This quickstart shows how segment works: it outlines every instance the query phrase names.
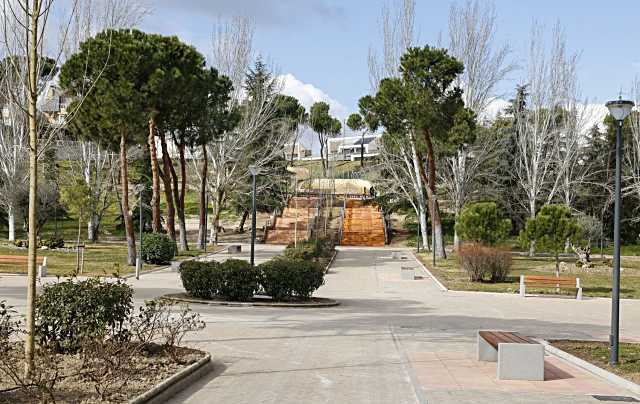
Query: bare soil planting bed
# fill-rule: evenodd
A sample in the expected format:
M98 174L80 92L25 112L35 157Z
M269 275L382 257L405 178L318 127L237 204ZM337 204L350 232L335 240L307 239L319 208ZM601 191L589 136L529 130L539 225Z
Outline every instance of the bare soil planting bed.
M136 352L124 363L115 357L111 358L113 365L110 371L119 375L102 374L96 377L95 368L87 365L87 360L82 358L80 354L53 354L45 358L39 358L37 366L45 371L46 379L55 378L56 382L50 387L30 387L22 390L2 372L0 379L0 403L22 403L45 402L68 403L116 403L127 402L177 373L206 356L205 352L183 347L175 347L171 352L165 347L155 344L142 351ZM7 355L3 354L0 364L4 370L10 368L23 370L21 361L23 349L22 343L15 343L11 348L13 354Z

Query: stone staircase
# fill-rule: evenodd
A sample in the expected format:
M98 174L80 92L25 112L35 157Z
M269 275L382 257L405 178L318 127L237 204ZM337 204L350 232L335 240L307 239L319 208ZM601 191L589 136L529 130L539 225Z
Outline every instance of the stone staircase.
M266 244L282 244L287 245L294 242L297 236L298 241L306 240L308 234L309 222L316 214L317 198L295 197L290 199L287 206L280 217L276 217L273 227L267 230L265 241Z
M365 203L359 200L347 200L343 225L341 245L354 246L384 246L385 242L384 225L382 220L381 213L377 205L373 203Z

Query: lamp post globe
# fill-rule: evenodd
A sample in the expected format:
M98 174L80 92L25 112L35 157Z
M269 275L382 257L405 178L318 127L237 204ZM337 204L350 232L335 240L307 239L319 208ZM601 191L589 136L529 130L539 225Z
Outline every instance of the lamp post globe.
M617 100L610 101L605 104L611 115L616 120L616 156L615 179L615 196L614 219L614 247L612 277L612 306L609 362L611 366L618 364L619 343L619 310L620 288L620 249L621 245L620 234L621 192L621 170L622 158L621 154L622 146L622 128L624 119L630 114L634 106L634 102L627 100L623 100L621 97Z

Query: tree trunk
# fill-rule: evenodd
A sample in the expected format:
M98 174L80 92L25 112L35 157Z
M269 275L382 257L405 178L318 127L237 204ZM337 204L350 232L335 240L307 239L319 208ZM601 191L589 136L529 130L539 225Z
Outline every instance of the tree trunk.
M455 251L458 251L461 245L461 241L458 235L457 230L454 225L454 240L453 242ZM456 210L454 213L455 217L454 221L457 225L459 214L460 213Z
M180 184L178 181L178 176L172 163L170 169L172 181L174 201L177 213L179 229L180 229L179 246L180 250L188 250L186 230L186 225L184 211L184 196L186 189L186 163L184 153L184 144L178 144L179 160L181 175Z
M92 243L94 243L98 241L98 232L99 222L100 220L98 215L94 213L89 217L89 219L87 225L87 240Z
M123 215L125 226L128 253L127 256L127 264L134 267L136 259L136 250L134 226L132 216L129 209L129 197L128 174L128 166L126 154L126 140L123 134L120 141L120 161L121 183L121 210Z
M26 326L27 333L25 343L25 374L28 381L31 377L35 369L34 357L35 345L34 339L35 335L36 272L37 252L36 238L37 224L37 204L38 172L37 168L38 146L37 114L38 80L37 68L38 64L38 25L41 9L41 0L33 0L31 4L31 11L27 10L29 16L28 27L28 40L27 44L28 60L28 117L29 139L29 204L28 211L29 231L28 235L29 245L28 249L27 272L28 276L27 295ZM28 3L24 6L28 9Z
M150 154L150 159L152 178L152 196L151 200L152 218L152 230L155 234L161 232L160 205L160 190L158 170L158 166L157 151L155 137L155 121L152 117L148 124L149 131L148 138L148 143Z
M415 177L414 187L417 197L418 207L418 211L417 213L420 221L423 247L423 249L428 249L428 238L426 214L427 210L425 205L424 190L419 159L415 145L415 139L412 133L410 139L411 144L412 160Z
M244 226L249 214L249 210L244 208L240 223L238 228L238 232L240 233L244 233Z
M202 250L205 248L206 238L206 209L208 208L206 199L207 185L207 176L208 166L206 146L204 145L202 146L203 156L203 165L201 175L201 179L199 201L199 221L198 244L198 248Z
M218 191L213 206L212 218L211 227L211 235L212 243L216 245L218 244L219 224L219 220L222 202L224 198L224 194L222 191Z
M422 160L420 157L418 161L422 168L420 171L423 176L423 180L428 184L427 191L428 208L430 212L432 221L432 226L434 226L434 232L435 238L433 241L433 249L434 247L438 258L446 258L446 254L444 245L442 225L436 193L436 174L435 155L430 135L427 129L423 129L423 135L427 149L428 171L428 177L425 173Z
M172 162L169 154L164 134L160 130L159 135L161 143L163 166L163 173L162 178L164 187L165 197L167 205L166 229L168 234L172 240L176 241L175 220L175 210L173 201L171 179Z
M535 255L536 247L536 243L535 239L530 241L529 252L529 257L534 257ZM529 204L530 204L530 218L533 219L535 218L536 210L535 200L531 200Z
M12 206L11 206L7 209L8 231L8 240L13 242L14 240L15 242L15 215L14 210Z

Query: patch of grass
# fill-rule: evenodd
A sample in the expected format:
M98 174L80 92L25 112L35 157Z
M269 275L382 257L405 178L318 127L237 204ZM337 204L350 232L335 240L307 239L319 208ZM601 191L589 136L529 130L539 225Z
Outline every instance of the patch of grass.
M636 383L640 383L640 344L630 343L621 343L619 346L619 364L614 367L609 365L609 342L586 341L566 340L558 340L556 341L550 341L552 345L592 364L625 378Z
M84 256L84 264L83 275L104 276L110 276L116 273L123 275L134 272L136 268L127 266L127 246L123 243L98 243L86 245ZM63 250L42 250L38 251L38 257L47 257L48 273L54 276L67 276L71 275L75 272L77 264L77 256L75 251L61 249ZM15 265L15 264L0 264L0 272L9 273L26 273L26 264ZM27 249L20 249L4 246L0 246L0 255L27 256ZM145 263L144 270L151 270L159 267Z
M83 275L110 276L116 273L123 275L134 272L136 268L127 266L127 248L125 243L99 243L86 245L84 256L84 266ZM37 253L42 257L47 257L49 275L60 276L67 276L73 274L76 268L76 252L67 250L42 250ZM0 273L26 273L26 264L0 264ZM0 246L0 255L27 256L27 250L14 248L6 246ZM204 251L197 249L179 252L175 259L185 259L201 255ZM144 271L158 268L158 265L144 264Z
M456 256L452 254L445 260L439 259L433 268L431 255L427 252L417 255L423 264L448 288L452 290L481 291L507 293L519 293L519 275L555 276L555 265L553 259L546 257L531 257L513 256L513 267L506 281L497 283L483 282L470 282L466 272L459 266ZM594 270L587 272L575 266L575 259L563 259L568 268L568 272L562 272L561 276L580 277L584 296L599 297L611 297L611 274L610 267L604 262L593 259L597 266ZM629 298L640 299L640 260L630 259L622 259L623 272L621 274L621 298ZM540 294L557 294L554 288L548 289L527 288L528 292ZM572 295L576 291L570 290L561 290L561 294Z

